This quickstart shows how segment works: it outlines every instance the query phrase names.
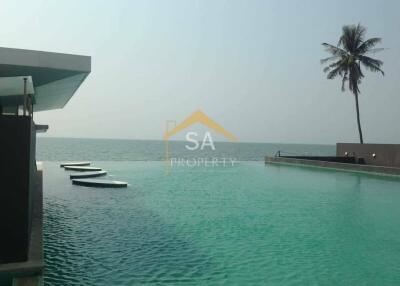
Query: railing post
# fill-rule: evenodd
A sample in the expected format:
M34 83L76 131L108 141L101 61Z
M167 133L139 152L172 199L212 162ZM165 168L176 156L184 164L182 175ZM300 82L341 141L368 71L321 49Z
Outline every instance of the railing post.
M26 116L27 102L27 78L22 79L24 80L24 90L23 105L23 115Z

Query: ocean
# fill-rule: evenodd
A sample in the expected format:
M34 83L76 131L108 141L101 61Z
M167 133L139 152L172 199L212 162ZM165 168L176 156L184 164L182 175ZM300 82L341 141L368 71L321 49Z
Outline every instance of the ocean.
M165 160L165 142L154 140L129 140L107 139L83 139L61 138L44 138L39 137L37 140L37 159L40 161L74 161L79 160L114 161L161 161ZM335 155L336 146L332 145L292 144L262 143L247 143L215 142L215 150L207 148L193 152L185 148L186 142L180 141L171 141L169 144L171 151L171 157L189 158L198 157L204 157L235 158L239 161L263 161L266 155L273 155L278 151L288 155Z

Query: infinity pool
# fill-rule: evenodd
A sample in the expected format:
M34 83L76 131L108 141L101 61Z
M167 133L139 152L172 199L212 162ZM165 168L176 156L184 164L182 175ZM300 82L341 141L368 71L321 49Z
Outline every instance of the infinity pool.
M46 162L45 167L45 190L44 194L45 216L45 254L46 262L45 285L278 285L400 285L400 179L310 168L266 165L260 162L243 162L228 168L176 168L166 176L164 162L97 162L93 164L108 170L111 178L130 182L128 189L97 189L75 186L70 183L67 172L54 163Z

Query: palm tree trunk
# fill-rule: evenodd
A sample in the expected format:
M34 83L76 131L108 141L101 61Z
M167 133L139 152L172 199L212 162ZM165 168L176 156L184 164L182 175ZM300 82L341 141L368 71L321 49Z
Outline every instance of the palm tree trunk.
M360 144L363 144L363 138L361 126L360 117L359 108L358 95L357 93L353 94L355 95L356 108L357 120L359 135L360 140Z

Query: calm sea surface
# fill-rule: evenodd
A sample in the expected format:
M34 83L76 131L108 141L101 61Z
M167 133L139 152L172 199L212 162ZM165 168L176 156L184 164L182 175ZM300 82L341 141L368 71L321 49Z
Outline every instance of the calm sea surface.
M165 144L163 141L149 140L123 140L101 139L76 139L54 138L38 138L37 149L37 156L38 160L46 161L81 160L114 161L160 161L165 160ZM186 142L178 141L173 141L169 143L171 156L188 158L197 157L205 157L236 158L241 161L263 161L266 155L274 155L277 151L281 151L285 154L301 155L302 154L325 155L335 155L335 146L331 145L282 144L254 143L239 143L215 142L215 151L205 147L203 151L193 152L185 148Z
M61 139L42 139L38 140L38 159L44 161L45 190L44 195L45 219L44 233L46 266L45 285L400 285L400 179L312 168L272 165L263 165L263 156L282 150L289 153L327 155L334 154L334 146L290 145L238 143L216 143L218 156L235 157L241 162L229 167L174 167L166 174L163 142L143 141ZM59 167L59 162L67 160L89 160L108 171L108 178L129 182L127 189L102 189L73 186L68 177L70 173ZM172 152L174 156L189 157L193 155L180 150L183 143L177 142Z

